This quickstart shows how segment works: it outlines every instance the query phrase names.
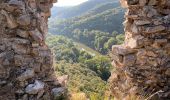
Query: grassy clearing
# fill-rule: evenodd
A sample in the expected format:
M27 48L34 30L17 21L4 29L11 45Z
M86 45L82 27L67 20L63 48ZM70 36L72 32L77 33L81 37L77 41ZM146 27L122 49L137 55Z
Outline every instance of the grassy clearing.
M75 46L80 50L83 50L87 52L92 55L97 56L101 56L103 55L98 52L87 46L81 43L75 42L74 41Z

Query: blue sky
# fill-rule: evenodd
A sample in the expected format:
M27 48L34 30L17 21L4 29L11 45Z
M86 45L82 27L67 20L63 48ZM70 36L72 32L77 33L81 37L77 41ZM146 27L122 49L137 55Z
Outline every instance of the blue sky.
M74 6L82 3L86 1L89 1L87 0L58 0L58 2L53 5L58 6Z

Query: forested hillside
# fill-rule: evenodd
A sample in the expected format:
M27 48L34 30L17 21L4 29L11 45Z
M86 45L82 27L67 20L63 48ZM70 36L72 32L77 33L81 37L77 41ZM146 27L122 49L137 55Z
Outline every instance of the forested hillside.
M123 21L124 9L121 8L119 3L118 0L107 0L109 1L103 0L89 0L89 1L82 4L78 6L72 7L60 8L58 13L59 15L58 16L54 16L50 19L49 26L49 32L53 34L57 34L66 36L73 39L75 41L80 42L99 52L103 54L107 54L111 48L112 45L122 43L123 37L124 39L123 32L123 27L122 23ZM60 17L60 13L64 16L66 12L68 14L70 9L72 13L76 13L78 14L74 16L68 15L68 18L64 17ZM80 12L76 10L83 10L84 11L80 11L81 13Z
M90 0L86 2L77 6L71 7L55 7L51 10L53 11L52 17L49 21L49 32L52 34L47 37L47 42L50 47L54 52L55 56L55 69L58 76L67 75L69 76L68 85L67 83L68 88L71 93L85 93L86 97L95 100L104 100L106 92L108 92L108 86L107 81L111 74L112 69L111 66L111 58L108 56L113 44L114 45L123 43L124 39L123 28L122 24L124 17L124 9L121 8L118 0ZM74 100L79 100L78 98Z
M104 96L104 94L107 90L107 84L106 82L107 80L110 76L111 65L110 62L111 62L109 57L100 55L95 55L95 56L90 53L92 51L87 51L86 48L79 48L79 46L75 46L78 44L76 44L71 40L63 36L49 35L47 39L47 43L49 46L53 51L55 55L55 69L57 73L58 76L67 75L69 75L69 78L67 86L68 86L69 91L71 91L73 93L77 93L81 92L85 93L90 99L90 96L96 96L94 97L98 100L103 100Z
M86 2L77 6L69 7L54 7L52 8L52 12L53 12L51 17L54 18L62 19L65 18L69 18L77 16L81 16L80 15L88 12L95 8L96 6L100 6L101 4L101 6L105 3L114 2L118 2L118 0L90 0ZM109 6L113 6L115 5L111 5Z

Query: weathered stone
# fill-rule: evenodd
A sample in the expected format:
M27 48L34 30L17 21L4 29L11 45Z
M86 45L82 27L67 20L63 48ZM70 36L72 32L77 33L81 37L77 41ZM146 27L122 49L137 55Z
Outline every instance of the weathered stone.
M26 93L22 98L22 100L28 100L28 95Z
M0 86L3 85L4 85L8 82L0 80Z
M46 100L50 100L50 96L51 97L49 93L47 93L43 95L43 98Z
M12 29L17 27L18 26L13 16L7 13L6 11L2 10L1 9L1 13L5 16L7 21L8 27Z
M37 96L37 99L40 99L43 95L45 91L43 90L39 92Z
M131 31L135 34L138 34L139 32L139 30L137 26L133 24L131 27Z
M139 5L141 6L145 6L145 5L147 2L147 0L139 0Z
M170 68L166 70L165 74L169 76L170 76Z
M15 9L16 11L16 7L14 6L6 5L5 10L7 10L9 12L14 12Z
M53 95L55 100L65 99L62 97L65 97L63 96L67 94L65 94L67 90L66 88L54 88L52 89L52 93Z
M156 0L150 0L149 1L149 3L147 4L152 6L157 4L159 2Z
M35 48L39 46L39 44L35 42L32 42L32 47Z
M118 55L125 55L130 54L136 52L136 51L129 48L126 48L122 46L118 45L114 45L113 47L112 45L112 53Z
M30 43L31 42L27 39L17 38L13 38L11 39L13 43L25 45L29 45Z
M128 4L129 5L133 5L138 4L139 0L126 0Z
M136 36L132 38L131 38L126 42L126 46L132 48L132 49L141 47L145 44L144 43L143 41L144 37L139 35L137 36Z
M40 55L43 57L45 57L51 54L51 51L40 50Z
M14 58L14 64L15 66L19 66L23 65L23 62L24 58L20 55L15 55Z
M24 94L24 91L22 90L18 90L14 93L19 94Z
M7 3L10 5L16 6L20 6L24 4L23 3L22 1L15 0L11 0Z
M3 65L6 65L4 66L10 65L10 63L8 59L5 59L3 63Z
M24 81L33 77L34 77L35 73L33 69L28 69L18 77L19 82L20 81Z
M34 84L30 84L26 87L25 92L29 94L36 94L44 90L44 88L45 84L42 82L38 80L37 81L36 79Z
M121 5L123 8L127 8L128 6L127 1L125 0L120 0L121 4Z
M124 56L123 60L123 64L126 66L133 66L135 63L136 59L135 55L131 54L132 55L128 55Z
M149 64L152 66L158 66L158 63L156 59L152 58L147 58L148 65Z
M0 70L0 78L4 78L6 74L6 69L4 69L1 65Z
M167 39L156 39L153 45L152 46L156 48L159 48L166 44L168 42Z
M138 19L139 16L137 15L124 15L128 18L133 19Z
M151 27L146 28L145 34L146 33L155 33L160 32L166 29L164 26L160 25L159 26Z
M135 23L137 25L146 25L152 23L150 21L146 20L136 20Z
M163 24L162 21L158 20L159 19L154 19L153 22L155 25L162 25Z
M34 63L32 66L35 72L41 72L41 63Z
M39 2L38 0L38 5L39 9L43 12L49 12L49 7L50 9L48 2L44 1L45 0L40 0Z
M5 45L0 45L0 49L1 51L5 51L6 47Z
M17 35L23 38L28 38L29 36L28 32L20 29L17 30Z
M31 23L31 19L29 15L22 15L17 19L17 23L23 26L26 26L30 24Z
M67 75L62 75L64 76L57 77L58 81L61 85L66 86L66 84L68 80L69 76Z
M29 4L30 8L35 9L37 9L36 6L37 8L36 3L36 1L34 0L29 0L28 2L28 6Z
M43 38L42 34L40 33L38 29L36 29L34 30L29 32L31 37L35 40L34 41L38 42L38 43L42 42Z
M147 15L142 15L145 17L151 18L151 17L159 15L158 14L158 13L156 9L152 8L152 6L144 6L143 9L143 13Z
M112 64L113 67L117 67L120 68L124 67L123 64L114 60L111 64Z
M112 58L112 59L118 62L123 62L123 56L119 55L114 55L113 53Z
M12 48L15 52L15 53L20 54L26 54L30 53L30 51L27 46L14 44L13 43Z
M146 55L152 57L157 57L157 53L156 55L153 51L147 51Z

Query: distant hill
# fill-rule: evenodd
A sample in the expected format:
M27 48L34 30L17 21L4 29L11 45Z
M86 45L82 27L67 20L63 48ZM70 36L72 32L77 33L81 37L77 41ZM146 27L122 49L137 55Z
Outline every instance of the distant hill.
M91 0L78 6L73 7L69 8L60 8L58 12L59 15L55 16L57 17L52 17L49 22L49 30L51 33L60 34L64 34L71 35L72 32L76 29L85 30L83 29L94 30L98 30L100 31L112 33L113 31L117 31L118 33L122 33L123 31L122 23L124 18L124 9L121 8L119 2L114 0L109 0L104 2L104 0ZM66 19L64 18L66 17L61 17L65 19L61 19L63 20L60 19L61 15L59 12L61 11L63 16L64 14L68 12L67 11L66 9L71 10L72 14L75 13L80 16L77 16ZM86 9L84 8L85 4L86 6L89 4L94 5L96 6L91 7L91 10L90 7L86 7L86 8L87 9L82 11L80 8ZM79 12L77 12L77 8L79 8L79 11L81 10L81 16ZM52 12L55 13L55 12L56 11ZM96 1L95 3L93 2ZM99 3L96 2L98 1ZM71 16L66 16L69 17Z
M65 18L69 18L73 17L78 16L85 13L89 11L98 5L109 2L118 2L118 0L90 0L77 6L69 7L53 7L52 10L53 13L51 17L54 18L60 18L58 19Z

